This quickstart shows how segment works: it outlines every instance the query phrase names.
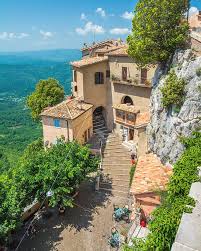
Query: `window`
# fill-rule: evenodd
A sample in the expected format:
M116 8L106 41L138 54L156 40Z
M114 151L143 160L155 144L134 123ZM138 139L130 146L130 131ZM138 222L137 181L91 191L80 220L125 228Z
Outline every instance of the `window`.
M60 128L60 120L58 119L54 119L54 125L56 128Z
M129 96L126 96L122 99L122 103L125 104L129 104L133 105L133 101L132 100Z
M89 127L88 132L88 140L91 136L91 131Z
M127 122L133 123L132 122L134 123L135 121L135 114L129 113L128 112L126 118Z
M116 110L116 119L118 120L125 121L125 112L120 110Z
M145 68L141 69L141 83L144 84L146 83L147 79L147 70L148 69Z
M102 72L96 72L95 75L95 84L104 84L104 73Z
M84 133L84 142L86 143L88 139L87 136L87 129Z
M106 70L106 78L110 78L110 70Z
M77 82L77 72L78 71L74 70L74 82Z
M74 86L74 91L77 92L78 90L77 86Z
M127 67L122 67L122 80L125 81L127 80Z

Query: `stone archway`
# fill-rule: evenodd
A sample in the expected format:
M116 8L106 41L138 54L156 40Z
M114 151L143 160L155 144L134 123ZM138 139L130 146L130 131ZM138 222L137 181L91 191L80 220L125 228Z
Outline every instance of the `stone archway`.
M134 105L132 98L128 96L124 96L122 99L121 103L124 104L129 104Z

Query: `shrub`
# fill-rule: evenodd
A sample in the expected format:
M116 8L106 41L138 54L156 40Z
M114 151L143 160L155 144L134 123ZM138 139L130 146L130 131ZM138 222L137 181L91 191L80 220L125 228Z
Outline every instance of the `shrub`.
M136 169L136 165L138 164L135 164L131 166L130 173L130 182L129 183L131 187L132 183L134 175Z
M171 71L169 74L168 78L166 80L164 85L161 89L162 95L163 95L162 100L163 106L167 108L168 108L172 105L175 105L181 107L184 101L184 97L185 93L184 90L186 83L184 79L178 78L175 72L176 71Z
M199 77L201 77L201 67L199 67L196 71L196 75Z

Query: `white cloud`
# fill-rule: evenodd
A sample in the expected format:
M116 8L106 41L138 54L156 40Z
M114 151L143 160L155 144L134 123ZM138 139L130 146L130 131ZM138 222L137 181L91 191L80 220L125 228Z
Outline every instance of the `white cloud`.
M85 13L82 13L80 17L81 20L87 20L87 15L86 17Z
M189 10L189 16L191 16L195 14L198 14L199 11L197 7L191 7Z
M106 14L105 10L99 7L99 8L96 9L96 13L100 14L102 16L100 17L105 17L106 15Z
M128 20L132 20L134 16L133 12L129 12L128 11L124 12L121 16L123 18Z
M46 31L40 30L40 34L44 37L42 38L45 39L45 40L53 37L54 35L52 32L48 31Z
M29 34L25 33L21 33L7 32L3 32L1 33L0 34L0 40L6 40L17 39L21 39L29 36Z
M85 26L83 27L85 28L76 28L76 32L80 35L85 35L89 33L101 34L105 33L105 31L103 27L92 23L93 22L87 22Z
M128 28L114 28L110 30L110 33L116 35L123 35L127 34L131 32Z
M25 33L20 33L18 36L19 39L21 39L29 36L29 34Z

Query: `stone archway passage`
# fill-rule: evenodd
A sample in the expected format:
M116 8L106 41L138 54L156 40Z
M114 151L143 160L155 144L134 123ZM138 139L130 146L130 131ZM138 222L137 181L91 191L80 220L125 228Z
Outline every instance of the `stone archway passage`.
M130 98L132 97L126 96L124 98L123 96L122 103L123 104L129 104L133 105L133 100Z

